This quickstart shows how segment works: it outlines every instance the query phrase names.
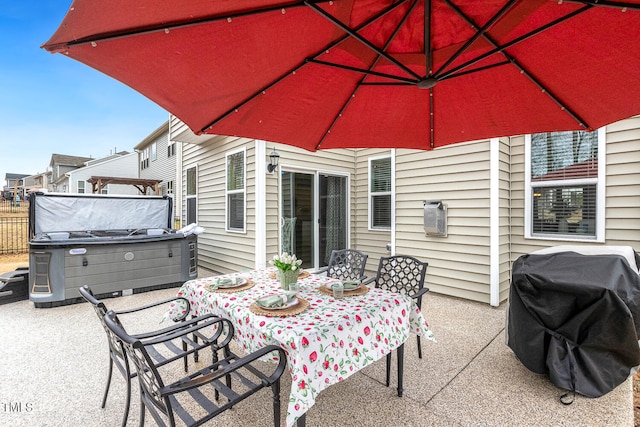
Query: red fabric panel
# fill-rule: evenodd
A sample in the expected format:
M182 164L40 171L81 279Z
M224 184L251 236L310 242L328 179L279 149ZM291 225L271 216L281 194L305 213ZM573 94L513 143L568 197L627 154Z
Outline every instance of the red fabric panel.
M406 85L383 86L358 84L390 82L389 78L306 62L308 57L356 68L412 79L412 73L395 66L352 37L336 45L345 33L309 7L288 7L294 1L252 0L109 0L75 0L62 24L45 47L53 51L60 51L125 83L182 119L193 131L244 136L291 144L311 150L344 147L399 147L429 149L432 145L436 147L462 141L546 131L580 129L580 119L591 129L640 113L640 11L595 7L543 32L448 75L451 70L491 50L529 32L554 19L579 9L582 5L546 0L519 1L484 37L480 37L442 71L441 66L474 35L473 27L441 0L433 0L432 28L433 70L447 76L430 90ZM387 52L419 76L427 75L424 47L424 2L420 0L393 40L389 40L411 5L408 1L362 30L361 35L380 48L389 45ZM337 0L318 6L355 28L392 4L395 0ZM454 0L459 9L479 27L488 21L507 0ZM156 27L160 30L87 44L67 45L75 40L95 35L112 35L131 30L148 30ZM222 19L163 31L165 26L213 17ZM273 5L275 10L226 20L227 16Z

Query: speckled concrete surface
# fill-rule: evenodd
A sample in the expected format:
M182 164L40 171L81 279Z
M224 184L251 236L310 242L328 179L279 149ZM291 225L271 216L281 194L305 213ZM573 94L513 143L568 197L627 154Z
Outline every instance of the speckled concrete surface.
M481 304L428 293L423 310L437 337L438 344L423 340L423 359L418 359L415 337L406 343L404 397L398 398L395 391L396 377L392 375L392 387L385 387L385 362L384 358L344 381L322 392L306 416L309 427L381 426L633 426L632 389L629 380L602 398L592 399L578 396L571 406L563 406L558 399L563 390L555 388L545 377L531 373L519 363L505 343L504 332L505 305L495 308ZM46 309L36 309L28 300L0 306L0 426L120 426L126 385L116 371L105 410L100 408L108 361L105 336L92 309L86 303ZM264 390L254 398L240 404L211 421L209 425L272 426L270 390ZM104 300L109 308L121 309L140 305L175 295L176 288ZM137 426L139 416L138 387L135 383L128 426ZM283 421L291 379L284 374L282 398ZM155 424L147 416L147 425ZM393 370L395 374L395 352Z

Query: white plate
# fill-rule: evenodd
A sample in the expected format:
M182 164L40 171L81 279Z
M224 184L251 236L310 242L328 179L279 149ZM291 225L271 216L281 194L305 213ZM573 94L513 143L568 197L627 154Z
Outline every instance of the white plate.
M247 283L247 279L242 278L240 281L232 284L226 285L221 285L223 284L218 285L218 288L225 289L233 288L242 286L246 284Z
M359 289L363 286L361 282L357 287L351 288L353 287L345 288L344 287L344 291L355 291ZM328 290L333 291L333 285L337 282L333 282L331 283L325 284L325 286Z
M264 307L259 305L259 307L264 309L267 310L283 310L291 307L296 305L299 301L297 297L295 297L285 305L280 307Z

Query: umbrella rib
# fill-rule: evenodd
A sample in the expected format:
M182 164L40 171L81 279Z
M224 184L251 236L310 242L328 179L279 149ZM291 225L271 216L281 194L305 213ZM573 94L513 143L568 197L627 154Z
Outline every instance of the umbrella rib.
M206 133L211 128L231 114L250 102L258 96L277 84L285 78L300 69L309 62L314 59L341 43L350 37L350 34L345 34L332 43L322 48L310 58L305 59L304 61L279 77L266 86L257 91L235 106L231 108L213 121L202 128L200 132ZM369 19L356 28L355 30L359 31L393 10L405 1L389 6L376 16Z
M564 0L565 2L570 3L574 3L594 6L597 7L608 7L622 9L640 10L640 4L624 2L613 1L601 0L594 0L590 1L582 0Z
M378 75L384 77L386 76L381 73L372 71L373 67L377 64L381 56L377 56L370 66L368 70L358 83L352 93L343 104L338 114L333 119L327 130L316 145L314 150L319 150L322 144L346 109L349 104L356 94L361 85L368 85L363 80L369 75ZM409 8L394 30L390 35L385 44L383 50L387 49L406 21L417 5L419 1L413 0L413 4ZM407 78L407 81L403 82L390 83L390 82L379 84L394 85L401 85L406 86L410 85L415 86L416 82ZM404 80L396 76L389 76L393 80L399 80ZM376 85L376 83L371 83L372 85Z
M352 37L360 42L383 58L392 63L408 74L412 76L417 80L422 79L419 75L394 58L383 51L363 37L358 32L347 25L346 25L328 13L307 0L304 2L312 9L327 19L339 28L344 31ZM397 6L406 2L408 0L401 0L395 5Z
M508 12L519 0L510 0L481 28L462 46L435 72L435 76L439 76L442 72L444 70L464 52L478 39L484 35L488 30L492 26ZM460 10L449 0L444 0L455 12L465 18ZM473 28L477 28L475 24Z
M581 117L567 106L545 86L527 70L517 62L517 60L506 52L504 46L500 46L492 37L485 33L482 36L505 56L505 58L517 68L539 88L566 112L584 128L590 128ZM475 25L475 22L461 11L459 11L460 16L464 19L471 25ZM578 10L581 11L591 8L591 6L587 6ZM563 21L567 19L570 14L564 17ZM454 77L450 75L447 77Z
M98 34L92 36L66 42L42 46L48 50L58 49L62 47L68 47L113 40L126 37L149 34L154 32L186 28L193 26L225 20L233 19L252 15L308 6L303 1L287 4L258 8L248 11L240 12L233 14L229 14L209 16L183 22L166 23L137 28ZM333 0L316 0L316 3L327 3Z
M306 62L329 66L360 73L367 75L372 75L387 78L393 80L398 80L398 81L415 85L417 83L416 80L408 78L393 75L360 68L329 62L315 59L311 58L307 58Z
M480 61L497 53L501 53L505 50L544 31L569 19L591 8L591 6L586 6L581 8L555 20L550 22L515 39L502 45L493 44L495 48L448 71L438 76L440 80L455 74L460 70L468 67ZM466 16L462 15L463 19L468 19Z

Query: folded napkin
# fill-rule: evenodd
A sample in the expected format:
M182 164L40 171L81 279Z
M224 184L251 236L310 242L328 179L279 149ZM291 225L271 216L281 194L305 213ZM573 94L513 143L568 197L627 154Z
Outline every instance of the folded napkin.
M262 307L271 308L277 308L282 307L289 303L295 298L295 294L291 293L292 294L279 294L261 298L256 300L256 304Z
M353 290L357 289L360 285L360 282L358 281L344 281L342 282L344 290ZM334 284L332 284L332 288Z
M226 287L233 286L241 282L242 279L239 277L235 277L237 278L218 278L209 286L213 289L218 289L218 287Z

